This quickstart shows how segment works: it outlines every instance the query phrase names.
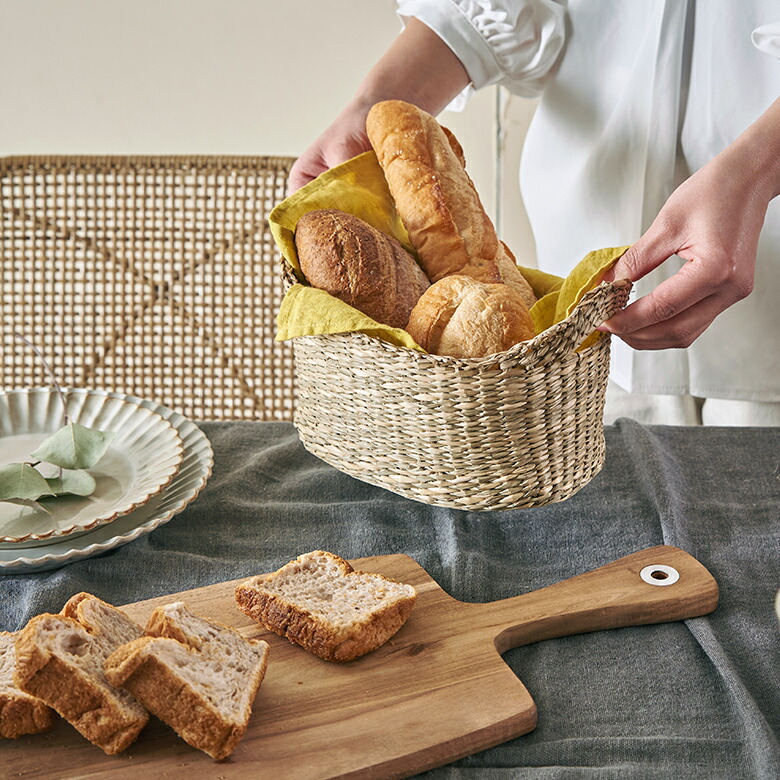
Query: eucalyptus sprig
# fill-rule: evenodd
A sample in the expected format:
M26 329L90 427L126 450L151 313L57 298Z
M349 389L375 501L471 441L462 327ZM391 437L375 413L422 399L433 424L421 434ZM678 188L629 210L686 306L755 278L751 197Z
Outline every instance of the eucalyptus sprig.
M115 433L95 430L72 421L67 413L66 399L54 373L38 349L23 336L15 334L33 350L45 367L63 406L63 424L57 431L43 441L30 455L31 461L8 464L0 468L0 501L34 505L43 509L38 500L64 495L89 496L96 490L96 480L87 470L96 465L108 449ZM44 463L58 468L57 476L46 477L37 469Z

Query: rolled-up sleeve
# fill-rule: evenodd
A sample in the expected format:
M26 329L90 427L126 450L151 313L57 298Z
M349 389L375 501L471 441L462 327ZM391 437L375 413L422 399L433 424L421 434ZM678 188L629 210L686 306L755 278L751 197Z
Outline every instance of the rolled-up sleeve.
M479 89L492 84L501 84L514 94L526 97L535 97L541 92L546 78L557 61L565 41L565 8L553 0L399 0L397 4L398 14L404 23L411 17L417 18L440 36L462 62L471 80L471 89Z
M752 31L752 41L754 46L759 50L780 59L780 21L775 21L761 26Z

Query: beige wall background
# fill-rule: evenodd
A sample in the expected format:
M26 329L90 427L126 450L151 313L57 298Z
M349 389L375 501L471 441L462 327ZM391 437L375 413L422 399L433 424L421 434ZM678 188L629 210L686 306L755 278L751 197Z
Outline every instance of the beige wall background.
M0 155L81 154L300 154L335 116L354 91L362 77L401 29L391 0L145 0L0 0L0 74ZM464 112L444 112L439 119L456 133L464 148L468 170L492 219L522 265L535 265L533 240L519 193L517 175L523 140L535 104L491 87L475 95Z

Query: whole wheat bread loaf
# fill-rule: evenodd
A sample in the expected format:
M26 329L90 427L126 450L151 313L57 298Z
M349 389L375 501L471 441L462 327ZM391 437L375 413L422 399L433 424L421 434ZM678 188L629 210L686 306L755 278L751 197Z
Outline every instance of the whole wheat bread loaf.
M430 282L415 260L398 241L355 216L336 209L322 209L307 212L296 222L295 241L301 270L311 285L326 291L377 321L393 327L403 328L406 324L411 310Z
M397 632L407 619L414 605L416 594L412 586L391 580L379 574L356 572L347 561L334 554L318 550L300 556L272 574L256 576L238 585L235 592L236 601L242 611L268 629L328 661L350 661L379 647Z
M103 662L117 647L143 635L142 628L116 608L89 594L76 595L67 603L60 614L41 614L31 619L16 639L16 667L13 680L21 690L40 699L67 720L87 739L100 747L108 754L116 754L127 748L135 739L148 720L148 713L127 691L117 688L108 681L103 671Z
M248 640L230 628L194 615L181 601L156 609L147 625L148 636L121 646L105 662L105 674L111 682L128 690L151 712L169 725L189 744L218 760L230 755L246 731L254 700L265 673L268 656L268 644L261 640Z
M0 737L14 739L21 736L45 731L53 725L55 718L55 712L38 699L20 690L13 681L16 664L14 644L18 632L0 632Z

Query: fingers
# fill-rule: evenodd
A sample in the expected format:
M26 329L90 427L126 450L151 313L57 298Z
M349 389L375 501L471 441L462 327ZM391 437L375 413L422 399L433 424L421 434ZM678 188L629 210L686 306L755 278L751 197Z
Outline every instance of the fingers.
M620 325L614 326L614 317L598 329L617 335L633 348L640 350L657 350L673 348L685 348L691 345L709 326L718 315L727 307L718 296L712 295L689 306L678 314L653 324L640 327L635 330L620 332ZM629 314L629 307L621 313Z
M603 280L608 281L614 281L620 279L638 280L659 266L676 252L679 247L671 240L673 233L660 227L657 220L640 239L632 245L604 275Z
M642 297L612 317L608 322L610 332L623 336L643 328L670 320L682 312L715 292L697 261L689 261L680 271L661 283L650 293Z
M600 329L619 336L632 347L639 349L683 348L689 346L712 322L720 313L748 294L752 288L752 276L744 279L734 271L736 264L712 260L689 260L679 272L660 284L649 294L636 301L607 321Z
M712 235L711 224L697 230L691 227L690 217L680 218L679 213L668 203L648 230L624 255L611 270L613 278L640 279L675 255L687 261L678 272L659 284L652 291L613 316L599 329L614 334L636 349L651 350L688 347L705 331L717 316L752 290L754 264L745 253L705 239ZM693 237L700 234L705 236L704 242Z
M292 194L306 184L314 179L328 167L320 154L316 153L302 155L293 165L288 176L287 189L288 196Z
M288 196L323 173L337 165L370 149L370 143L364 129L365 123L365 111L350 113L346 120L335 123L301 155L292 167L288 179Z

